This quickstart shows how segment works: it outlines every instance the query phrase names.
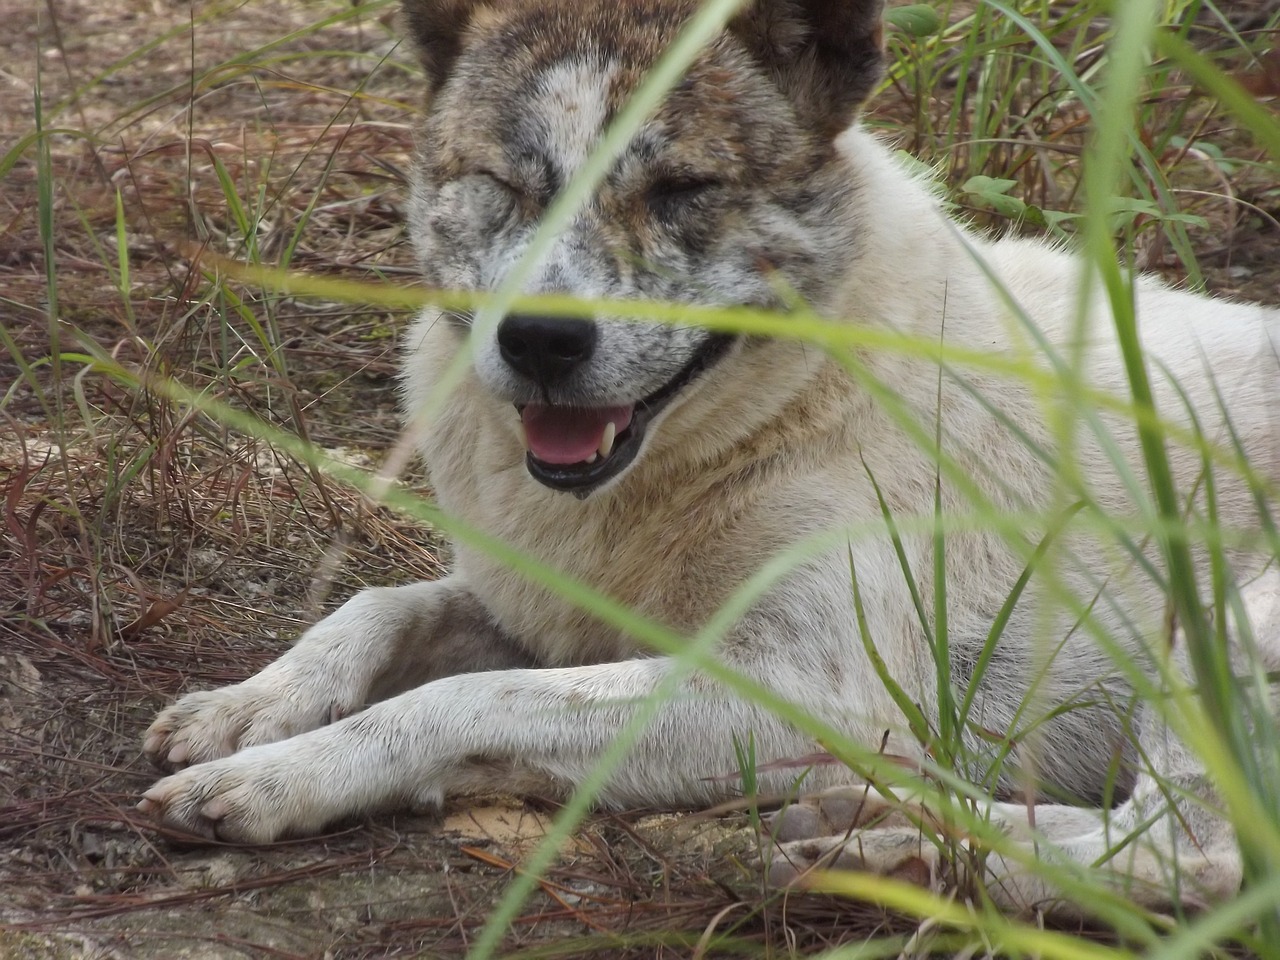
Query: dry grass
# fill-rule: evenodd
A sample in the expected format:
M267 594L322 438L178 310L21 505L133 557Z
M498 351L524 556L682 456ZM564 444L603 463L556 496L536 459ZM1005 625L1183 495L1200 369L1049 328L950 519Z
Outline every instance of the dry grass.
M266 262L291 249L294 267L368 280L412 273L400 217L416 88L392 48L385 7L313 2L175 5L161 0L49 0L34 17L29 4L2 3L0 141L10 146L30 132L38 64L47 126L76 132L50 137L56 289L49 287L39 223L37 149L23 151L0 190L0 318L14 349L0 353L0 814L0 956L372 957L459 954L483 922L519 857L515 840L445 834L434 817L384 819L310 841L255 848L182 849L133 812L132 802L155 775L140 762L139 735L157 708L183 690L238 681L269 661L303 628L360 587L439 576L439 546L427 532L333 484L263 443L150 393L83 376L70 355L87 341L146 372L170 375L358 463L371 464L396 435L394 335L403 317L341 304L302 302L216 281L178 251L191 244L240 258L248 243L217 174L218 163L254 212L253 245ZM883 932L892 921L875 910L813 898L789 902L762 898L735 821L686 824L638 815L594 818L510 931L508 947L549 956L689 956L705 936L712 955L805 952ZM1210 276L1220 287L1280 301L1271 218L1279 203L1246 165L1209 206L1229 227L1200 244ZM913 88L881 108L886 123L903 123L921 106ZM117 191L132 273L123 295L116 263ZM1033 136L1067 142L1073 120ZM328 14L347 18L314 33L305 30ZM1223 121L1202 111L1199 130L1221 129ZM47 322L50 294L56 293L60 325Z
M139 757L139 736L156 709L182 691L238 681L271 660L308 624L361 587L436 577L443 569L431 535L312 473L277 450L154 395L49 363L53 335L69 353L88 340L146 373L170 375L364 465L396 436L394 336L402 317L340 304L301 302L216 283L177 251L192 242L224 255L245 256L245 241L215 169L215 157L243 197L259 205L254 241L263 260L276 260L305 216L292 263L312 271L368 280L410 273L400 214L415 87L381 60L392 42L380 10L248 58L254 65L215 68L345 5L222 4L217 18L183 31L187 8L133 0L115 5L57 2L3 40L15 76L0 93L6 143L29 133L38 42L47 125L92 135L51 137L59 328L52 334L38 214L36 150L27 150L8 174L0 201L0 310L16 351L0 356L0 461L5 533L0 554L0 909L0 955L353 957L462 952L502 892L519 852L514 839L444 833L436 817L384 820L309 841L256 849L182 847L133 812L133 802L155 776ZM731 908L716 928L758 945L782 931L800 947L842 940L850 911L819 900L762 911L725 884L750 875L732 867L713 880L711 849L668 850L666 822L633 817L593 821L509 933L510 948L555 944L555 955L638 956L685 955L720 911ZM131 274L128 297L118 292L115 191L124 209ZM171 38L93 85L92 77L171 29Z

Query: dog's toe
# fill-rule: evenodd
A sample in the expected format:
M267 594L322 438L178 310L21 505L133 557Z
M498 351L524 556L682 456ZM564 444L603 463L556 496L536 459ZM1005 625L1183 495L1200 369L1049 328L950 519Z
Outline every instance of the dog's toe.
M796 802L764 818L764 825L776 843L785 843L798 840L809 839L822 835L821 819L816 809L802 802Z
M145 793L137 805L138 809L170 829L209 841L217 839L213 822L199 815L197 803L183 787L177 776L162 780Z
M846 839L843 835L778 842L767 865L767 879L769 884L776 888L803 886L806 878L816 869L827 869L835 867L848 867L853 865L844 851Z

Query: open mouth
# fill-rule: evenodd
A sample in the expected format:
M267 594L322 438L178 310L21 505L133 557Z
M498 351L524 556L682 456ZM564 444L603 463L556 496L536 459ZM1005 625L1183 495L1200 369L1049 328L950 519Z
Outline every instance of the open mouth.
M571 492L582 498L621 472L634 460L642 445L647 424L685 387L725 355L735 338L728 335L713 335L675 376L659 389L635 403L604 407L576 407L532 402L518 406L525 440L527 469L536 480L553 489Z

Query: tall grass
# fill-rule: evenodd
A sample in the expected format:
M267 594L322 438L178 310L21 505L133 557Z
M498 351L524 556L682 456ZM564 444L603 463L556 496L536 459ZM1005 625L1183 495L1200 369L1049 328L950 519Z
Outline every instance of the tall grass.
M336 537L343 509L330 501L331 482L356 489L503 562L672 659L674 668L563 809L470 948L474 958L497 954L510 922L648 721L695 670L775 712L880 786L910 788L956 830L949 836L924 835L977 867L990 849L1020 860L1105 921L1118 937L1110 944L1011 920L989 906L977 869L966 901L881 878L833 877L827 888L929 920L912 939L873 938L839 956L924 955L932 951L1051 957L1191 957L1235 943L1264 956L1280 958L1280 743L1274 721L1224 654L1223 618L1205 615L1238 602L1227 550L1242 535L1190 514L1187 491L1175 488L1166 459L1168 444L1190 444L1203 453L1209 507L1214 471L1237 470L1251 477L1258 502L1273 505L1277 492L1251 474L1238 451L1170 427L1154 404L1125 266L1160 265L1171 250L1191 284L1205 280L1194 251L1206 217L1186 210L1178 184L1183 164L1248 167L1280 160L1280 124L1187 40L1197 15L1214 21L1208 0L1126 0L1122 3L1016 0L892 13L890 85L907 106L871 115L868 122L896 135L939 177L958 212L998 229L1048 231L1082 252L1082 289L1101 286L1111 304L1129 375L1128 396L1105 396L1090 387L1079 353L1020 359L925 342L883 330L835 324L799 309L781 318L757 311L608 303L608 312L807 341L838 357L936 463L936 481L967 493L968 513L901 516L890 511L770 557L693 637L683 637L509 548L368 470L357 469L308 439L308 410L292 387L288 347L275 312L281 295L474 305L479 337L514 306L588 315L603 305L518 295L529 265L588 198L637 127L740 0L707 0L548 213L525 261L492 296L386 291L289 273L340 154L306 155L312 188L285 229L269 171L244 150L232 165L212 149L204 189L215 189L226 205L220 224L192 216L188 239L239 262L220 271L210 250L201 275L186 278L185 317L166 316L164 329L148 330L133 308L129 220L120 193L113 198L113 249L99 249L131 344L122 358L86 325L61 314L52 219L58 184L50 157L47 108L38 98L33 109L34 136L15 145L0 162L7 172L27 150L36 152L49 336L45 355L34 357L11 331L3 338L21 378L0 398L0 413L26 388L45 404L56 443L69 448L95 438L105 443L115 476L95 516L110 516L140 475L171 476L180 469L183 431L216 429L304 466L332 519L326 533ZM1240 829L1249 888L1240 898L1197 917L1151 918L1102 882L1096 870L1040 862L1010 842L982 816L984 790L969 781L976 767L1005 760L973 757L965 744L976 690L1007 617L1032 574L1051 585L1050 600L1079 619L1118 658L1123 645L1106 635L1054 573L1066 559L1055 534L1069 523L1085 522L1120 545L1155 542L1172 612L1192 655L1194 696L1172 675L1152 677L1146 664L1116 663L1201 757L1219 788L1225 813ZM807 560L845 542L888 536L935 654L941 705L934 725L884 671L881 675L931 759L924 778L909 775L870 744L852 742L824 718L735 673L715 657L717 643L761 594ZM1019 516L1000 511L943 444L940 424L919 423L859 358L867 351L891 352L936 361L939 381L986 372L1019 379L1043 400L1053 432L1057 486L1044 513ZM970 530L998 530L1026 564L966 686L950 675L947 581L948 538ZM1092 504L1070 457L1084 431L1098 430L1100 412L1128 417L1142 440L1143 474L1134 478L1148 510L1138 523ZM1272 150L1270 162L1209 149L1204 100L1161 96L1188 74L1219 98L1231 120L1229 149L1250 138ZM109 378L122 392L125 417L84 401L84 378ZM195 88L237 69L271 62L279 45L273 41L190 80ZM197 360L172 376L171 344L199 315ZM904 537L931 537L933 569L913 571L900 544ZM68 108L133 61L136 50L74 91L59 107ZM353 7L289 34L315 33L358 14ZM468 361L464 355L432 401L443 404ZM168 423L141 443L125 436L151 420ZM261 404L240 386L255 378L272 385ZM1258 539L1280 558L1280 538L1270 525ZM1218 51L1242 62L1240 37ZM100 526L82 536L92 546L105 536ZM725 731L747 744L751 731Z

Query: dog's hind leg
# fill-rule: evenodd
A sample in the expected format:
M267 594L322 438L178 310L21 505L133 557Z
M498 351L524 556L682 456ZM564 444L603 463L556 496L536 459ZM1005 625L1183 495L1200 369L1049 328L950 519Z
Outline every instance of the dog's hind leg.
M1079 905L1054 878L1052 865L1094 868L1094 879L1104 879L1115 893L1150 909L1195 908L1226 899L1238 890L1242 873L1230 823L1205 806L1213 800L1202 774L1189 773L1153 779L1145 776L1131 799L1105 817L1100 810L1058 805L1037 805L1033 830L1027 806L993 802L975 813L1008 838L996 853L953 824L947 825L916 799L891 800L867 789L859 799L860 821L835 835L839 823L817 812L817 808L847 807L852 795L847 787L820 797L805 798L775 816L768 826L777 845L768 869L772 886L802 885L815 869L851 869L868 871L942 889L968 889L980 883L993 904L1012 914L1050 913L1063 919L1081 916ZM810 823L827 833L800 837Z
M146 732L143 751L158 767L174 769L223 757L247 747L277 741L323 726L366 706L440 677L461 673L532 665L529 656L502 634L459 577L449 577L439 581L363 591L305 633L293 648L252 678L224 688L188 694L162 712Z
M1115 893L1152 910L1195 908L1227 899L1239 890L1243 872L1236 836L1197 757L1173 734L1155 709L1144 709L1139 736L1145 766L1129 798L1112 812L1057 805L1022 806L994 801L976 813L1008 838L996 852L941 821L915 797L888 798L868 787L846 787L804 798L774 815L767 826L776 844L768 874L775 887L799 884L815 869L860 869L930 885L963 887L977 880L996 905L1012 913L1048 912L1063 918L1081 916L1080 903L1039 864L1092 869L1091 880L1103 880ZM1273 569L1241 592L1256 650L1250 658L1237 639L1236 668L1248 681L1250 665L1272 672L1280 667L1280 574Z

